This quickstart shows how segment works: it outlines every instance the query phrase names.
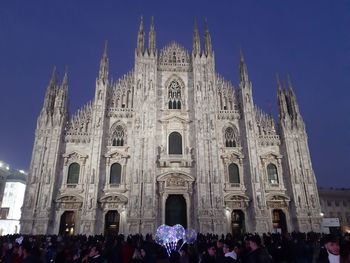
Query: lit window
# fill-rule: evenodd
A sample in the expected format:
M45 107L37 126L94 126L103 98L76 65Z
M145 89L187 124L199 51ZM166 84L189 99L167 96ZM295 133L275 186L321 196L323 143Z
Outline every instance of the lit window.
M277 168L274 164L270 163L271 164L268 164L267 168L268 176L268 180L270 184L274 184L275 185L279 184L277 169Z

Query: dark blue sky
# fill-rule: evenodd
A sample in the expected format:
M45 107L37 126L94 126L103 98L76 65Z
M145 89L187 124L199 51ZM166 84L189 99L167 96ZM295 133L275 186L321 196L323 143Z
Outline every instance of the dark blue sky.
M161 48L173 39L191 50L193 21L196 16L203 36L203 20L207 17L216 59L216 68L219 73L237 85L239 49L243 49L253 87L255 103L268 112L271 104L274 114L277 108L275 73L290 74L306 125L314 169L320 186L350 187L350 175L348 166L350 162L350 108L349 104L350 86L350 0L317 0L311 1L299 0L249 1L245 0L195 1L151 1L80 1L76 0L46 1L31 1L1 0L0 7L0 113L1 118L0 139L0 158L19 170L29 168L37 116L42 106L45 92L53 66L56 65L62 77L64 65L68 66L69 82L70 111L74 112L93 97L100 57L105 39L109 40L110 76L116 79L133 67L139 17L143 14L147 31L150 17L154 15L157 35L157 47Z

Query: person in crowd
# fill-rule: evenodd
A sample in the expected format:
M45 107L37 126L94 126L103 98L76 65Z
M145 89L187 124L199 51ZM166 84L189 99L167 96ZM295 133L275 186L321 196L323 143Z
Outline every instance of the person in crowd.
M143 262L140 250L139 248L135 248L134 251L132 258L132 260L127 262L136 263L141 263ZM124 262L124 259L123 260Z
M216 246L216 261L219 262L223 262L225 257L224 254L225 254L223 249L224 247L224 241L223 239L219 239L218 241L217 239Z
M321 248L319 257L317 261L319 263L339 263L340 261L340 249L339 240L336 236L332 234L329 234L323 237L323 247Z
M189 263L189 257L187 251L187 246L185 246L181 248L179 252L180 256L179 261L181 263Z
M214 243L209 243L207 246L207 248L205 254L203 256L201 263L216 263L216 247Z
M234 246L232 242L228 240L224 242L223 250L224 254L224 259L223 257L222 262L229 263L236 263L237 261L237 255L235 251L234 250Z
M38 261L32 254L32 248L30 243L28 242L26 242L21 245L21 246L23 257L22 263L37 263Z
M243 263L273 263L272 258L268 253L266 249L261 246L261 240L259 236L257 235L249 235L246 239L248 246L249 253L247 255L246 261Z
M93 245L90 250L89 254L88 263L102 263L103 261L103 259L101 255L101 247L98 245Z
M12 255L12 262L10 263L21 263L22 261L22 252L18 243L16 242L14 245Z

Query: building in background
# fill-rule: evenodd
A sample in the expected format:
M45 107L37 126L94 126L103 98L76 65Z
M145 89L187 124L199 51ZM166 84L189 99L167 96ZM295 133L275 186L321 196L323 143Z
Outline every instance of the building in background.
M0 235L3 235L19 233L20 228L20 224L21 210L23 202L26 185L26 174L24 171L20 170L11 169L9 165L1 161L0 162L0 166L1 180L4 181L4 186L1 193L2 198L0 210Z
M340 230L344 232L350 232L350 189L324 188L320 188L318 189L323 219L322 227L324 232L329 232L336 231Z
M156 47L156 31L152 20L146 45L146 34L142 20L137 36L134 66L127 74L119 78L109 76L109 59L106 46L101 59L94 98L73 115L68 115L68 74L60 82L54 70L46 92L42 109L38 117L33 152L21 222L21 232L27 234L73 234L154 233L158 226L165 223L171 225L178 223L204 233L251 232L319 231L321 226L320 206L315 177L311 162L305 125L290 81L277 83L277 97L279 109L278 123L254 103L253 93L254 89L249 77L247 66L242 53L239 62L239 82L235 86L217 73L215 67L215 57L207 24L204 29L204 38L200 37L198 27L194 27L192 53L174 41L158 51Z

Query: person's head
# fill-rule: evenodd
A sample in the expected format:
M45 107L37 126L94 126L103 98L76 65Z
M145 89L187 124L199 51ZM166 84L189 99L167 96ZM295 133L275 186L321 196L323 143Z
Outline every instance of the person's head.
M334 255L339 255L340 251L340 247L338 238L335 236L331 234L329 234L325 236L324 241L324 246L328 252Z
M100 246L96 245L93 245L90 250L89 255L89 257L94 257L101 254L101 250Z
M141 253L141 257L144 258L146 257L146 252L144 248L141 248L140 253Z
M135 248L132 258L135 259L142 259L140 251L138 248Z
M24 242L21 244L21 248L20 250L23 255L24 258L28 256L31 252L31 244L28 242Z
M13 254L18 254L19 252L19 247L20 247L18 243L15 243L13 247Z
M233 250L233 246L232 242L228 241L225 241L223 247L223 251L225 254L231 252Z
M215 256L216 254L216 248L214 243L211 243L207 245L207 253L211 256Z
M185 257L187 255L187 251L185 247L182 247L179 252L181 257Z
M236 254L239 255L241 252L242 247L241 244L237 243L235 243L233 247L235 247L233 249Z
M220 239L221 240L217 240L216 245L218 249L221 248L223 248L224 244L224 240Z
M246 240L248 245L248 249L252 251L256 250L257 249L261 246L261 240L259 236L257 235L252 235L248 236Z

